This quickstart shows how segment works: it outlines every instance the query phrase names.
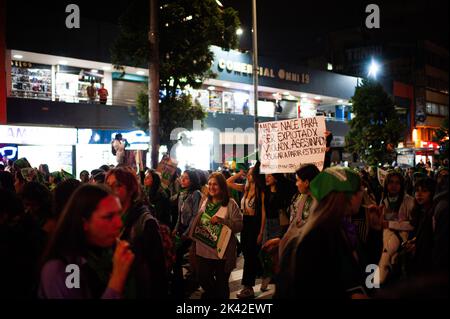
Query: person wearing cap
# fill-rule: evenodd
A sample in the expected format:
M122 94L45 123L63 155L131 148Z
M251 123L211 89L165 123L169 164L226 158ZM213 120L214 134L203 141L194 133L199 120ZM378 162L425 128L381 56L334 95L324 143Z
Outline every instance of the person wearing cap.
M290 269L281 269L281 272L290 273L290 276L285 276L277 282L276 295L280 298L336 298L341 299L366 297L363 287L364 281L364 270L356 251L357 245L357 237L355 227L350 221L352 215L357 213L361 205L363 197L363 192L359 175L351 169L340 167L326 168L310 182L310 192L318 203L315 209L311 212L307 222L303 227L298 244L291 257L293 261L289 266Z

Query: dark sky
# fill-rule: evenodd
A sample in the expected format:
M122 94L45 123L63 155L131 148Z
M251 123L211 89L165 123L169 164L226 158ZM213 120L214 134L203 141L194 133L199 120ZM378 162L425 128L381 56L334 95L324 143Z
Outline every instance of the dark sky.
M258 18L258 46L260 55L277 59L285 59L291 61L300 60L305 57L321 53L330 32L351 28L360 27L365 28L364 24L367 14L364 9L369 2L379 4L381 16L381 31L387 36L393 34L392 30L396 30L398 38L404 37L433 40L448 48L448 0L376 0L364 1L347 0L343 1L297 0L257 0ZM50 1L38 1L28 2L23 6L12 0L8 0L8 5L15 10L14 19L28 19L36 19L36 23L41 23L45 20L66 15L64 11L67 4L74 3L79 5L81 10L81 17L94 18L113 23L117 23L118 18L127 6L128 1L78 0ZM230 6L238 10L244 31L240 44L241 49L251 49L251 6L252 0L220 0L226 6Z
M368 14L364 11L368 4L375 3L380 7L381 25L381 32L385 31L386 37L395 29L400 37L406 37L432 40L448 48L448 35L449 31L448 18L448 0L410 0L406 1L392 0L386 0L356 1L352 0L338 1L304 1L296 0L292 1L282 0L271 1L265 0L257 0L258 24L258 40L259 54L277 58L285 57L290 60L309 54L320 53L327 36L330 32L351 28L360 27L365 28L365 20ZM250 32L252 15L251 0L223 0L222 3L226 6L230 6L238 10L243 27L246 32L240 43L243 48L251 48L251 36Z

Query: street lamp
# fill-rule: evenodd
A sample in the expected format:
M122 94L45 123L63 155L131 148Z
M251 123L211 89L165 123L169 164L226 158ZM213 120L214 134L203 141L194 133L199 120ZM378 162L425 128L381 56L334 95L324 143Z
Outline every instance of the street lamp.
M236 35L241 36L243 33L243 29L241 28L237 28L236 33Z
M376 79L377 73L379 72L380 68L379 64L373 59L372 58L371 62L370 66L369 64L368 77L372 77L372 78Z

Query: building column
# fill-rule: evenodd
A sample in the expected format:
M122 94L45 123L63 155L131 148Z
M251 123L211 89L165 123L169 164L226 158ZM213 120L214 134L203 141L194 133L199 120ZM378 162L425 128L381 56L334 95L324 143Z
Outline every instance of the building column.
M0 124L6 124L6 80L6 29L6 0L0 0Z

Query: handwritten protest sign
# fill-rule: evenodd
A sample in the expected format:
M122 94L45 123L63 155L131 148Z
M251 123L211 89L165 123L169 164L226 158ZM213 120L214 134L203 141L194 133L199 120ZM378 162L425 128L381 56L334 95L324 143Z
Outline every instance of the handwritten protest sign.
M315 165L321 170L323 167L326 148L326 142L325 133L326 129L324 117L302 118L278 121L259 123L259 147L261 166L261 172L266 174L275 173L291 173L296 171L300 165L310 163Z
M170 183L170 181L172 177L175 173L177 166L177 162L169 157L164 157L158 165L156 171L160 173L161 177L161 186L165 189L167 189Z

